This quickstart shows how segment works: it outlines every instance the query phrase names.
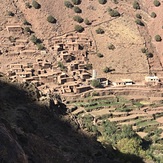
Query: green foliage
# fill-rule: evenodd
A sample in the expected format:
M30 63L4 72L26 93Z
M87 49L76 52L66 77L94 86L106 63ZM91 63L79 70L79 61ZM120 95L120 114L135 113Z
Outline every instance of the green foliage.
M105 73L111 72L110 71L109 67L105 67L103 71Z
M140 9L140 6L138 2L136 1L134 1L133 6L133 8L137 10L138 9Z
M83 18L80 16L77 15L73 17L73 20L79 23L82 23L83 22Z
M155 38L156 43L157 42L161 42L162 40L161 36L160 35L156 35Z
M38 44L41 43L41 40L39 39L34 35L32 35L30 39L34 44Z
M85 67L87 70L91 70L92 68L92 64L87 63L85 66Z
M141 26L144 26L144 23L139 19L137 19L135 20L136 24L137 24Z
M81 2L81 0L71 0L74 5L79 5Z
M77 6L76 6L73 8L75 13L81 13L83 11Z
M97 34L104 34L104 30L102 28L98 28L96 31Z
M120 14L117 10L109 8L108 9L109 15L112 17L119 17L120 15Z
M109 51L110 50L114 50L115 48L115 47L111 42L108 46Z
M51 15L50 14L47 18L47 21L50 23L56 23L56 19Z
M92 86L96 88L99 88L101 85L99 81L97 80L92 80L91 83Z
M46 48L42 45L44 44L39 43L37 44L36 45L39 51L40 50L44 50Z
M141 154L143 150L142 151L141 144L141 140L133 138L124 138L120 140L117 142L117 147L122 153L129 154L133 154L137 155L137 156Z
M73 8L74 7L72 3L68 1L65 1L64 4L67 8Z
M26 20L24 20L23 24L26 25L32 25Z
M136 18L141 19L142 19L142 16L140 14L136 14Z
M80 33L84 31L84 28L80 25L75 25L75 31L76 31Z
M88 19L87 17L84 21L85 24L87 25L91 25L91 23Z
M101 4L103 4L107 3L107 0L99 0L97 1Z
M24 32L31 34L32 32L30 28L29 27L25 27L24 30Z
M61 62L58 62L58 67L60 67L61 71L62 71L66 70L66 66Z
M40 9L41 7L41 6L37 1L33 0L32 2L32 6L36 9Z
M26 8L31 8L32 7L30 3L28 2L25 3Z
M16 38L12 36L9 37L10 42L15 42L16 40Z
M142 48L141 51L142 53L146 53L147 51L147 49L146 48Z
M152 58L153 57L153 53L149 52L146 52L146 56L149 58Z
M161 5L161 4L158 0L154 0L153 4L157 7Z
M103 54L99 53L97 53L97 55L100 59L101 58L103 57Z
M151 15L152 18L155 18L157 16L155 12L152 12Z
M15 15L12 11L8 11L8 15L13 17Z

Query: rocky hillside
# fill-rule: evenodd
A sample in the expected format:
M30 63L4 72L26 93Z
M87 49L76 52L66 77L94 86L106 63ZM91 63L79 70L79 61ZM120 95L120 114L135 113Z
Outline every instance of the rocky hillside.
M0 162L13 163L52 163L56 162L60 163L67 162L75 162L81 163L88 162L92 163L99 162L113 162L114 152L112 149L109 153L90 135L85 135L79 128L77 123L70 118L68 114L64 113L64 105L62 104L55 105L51 102L52 103L38 101L39 95L36 88L28 85L20 85L8 83L0 81L0 147ZM27 90L31 90L29 94Z
M94 40L96 48L95 55L90 55L89 57L94 69L96 69L99 77L108 77L114 80L118 78L131 78L134 80L142 80L147 73L151 70L152 73L159 72L162 70L161 46L160 42L155 40L155 36L158 35L162 36L161 31L162 27L161 22L161 16L160 12L163 5L155 6L153 1L137 1L140 7L136 8L134 6L134 0L130 1L126 0L121 1L117 0L107 1L103 4L98 1L89 1L91 0L80 1L76 4L72 1L68 1L72 6L67 8L64 0L54 1L50 0L46 1L42 0L38 0L39 7L35 9L32 0L15 0L11 1L7 0L0 4L2 11L0 16L1 24L1 29L0 33L2 37L10 36L6 31L6 25L16 23L21 24L24 29L28 26L37 38L41 39L48 51L49 49L48 41L53 37L74 31L75 25L81 25L84 29L84 33L86 33ZM112 75L104 73L105 66L113 70ZM47 21L48 16L52 16L56 19L52 24ZM116 11L120 14L116 16L110 14L110 11L114 12ZM96 33L98 29L102 29L104 31L100 34ZM80 20L74 20L75 15L81 18L81 23ZM143 26L136 23L138 21L142 21ZM98 53L102 53L103 57L99 58ZM155 19L152 17L153 11L156 15ZM142 49L146 49L146 54L142 53ZM32 36L26 35L22 37L30 38ZM24 24L25 21L30 24ZM112 45L113 49L109 47ZM53 42L49 43L53 45Z

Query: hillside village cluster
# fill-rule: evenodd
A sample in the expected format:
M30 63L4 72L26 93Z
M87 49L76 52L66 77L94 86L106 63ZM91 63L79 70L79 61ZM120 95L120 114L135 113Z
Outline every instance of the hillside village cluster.
M96 70L90 71L91 64L89 62L88 58L88 54L95 53L95 47L94 43L86 34L80 33L74 33L66 34L62 36L52 38L52 40L48 43L49 49L53 54L55 58L53 62L47 58L40 57L49 53L45 50L39 51L33 48L30 48L30 44L28 39L21 38L23 31L21 25L13 24L15 25L7 25L6 30L8 31L9 37L1 37L0 44L0 55L4 57L28 56L30 57L33 53L36 59L31 62L26 61L22 62L14 62L7 66L6 74L14 81L23 82L30 82L35 84L40 90L44 92L49 91L55 91L62 94L65 93L73 93L78 94L94 88L90 85L92 80L100 80L102 87L107 87L110 83L108 79L104 78L97 78ZM123 79L118 81L114 81L110 84L113 86L120 86L131 85L135 83L130 79ZM145 83L151 83L158 86L159 80L160 79L156 76L145 76Z

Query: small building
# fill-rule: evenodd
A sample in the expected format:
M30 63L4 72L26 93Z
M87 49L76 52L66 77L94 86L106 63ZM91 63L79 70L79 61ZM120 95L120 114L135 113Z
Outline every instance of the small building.
M148 82L146 83L150 82L155 83L157 83L161 80L156 76L145 76L145 82Z
M123 79L119 80L112 82L113 86L122 86L133 85L135 83L130 79Z

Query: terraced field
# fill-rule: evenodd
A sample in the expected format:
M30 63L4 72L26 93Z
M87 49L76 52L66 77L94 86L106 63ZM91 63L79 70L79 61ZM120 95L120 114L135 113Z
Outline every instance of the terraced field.
M152 151L152 157L156 160L162 160L163 158L163 107L161 101L156 103L147 99L127 98L111 95L113 96L98 96L88 97L82 100L82 99L77 100L69 104L68 109L71 105L70 113L71 111L72 116L76 118L79 123L80 127L89 132L95 133L97 140L103 144L107 144L110 143L118 149L118 142L125 137L123 137L125 132L129 132L132 136L133 133L137 134L132 137L134 138L139 137L138 139L144 142L148 142L148 151L147 151L142 148L146 153L143 157L147 157L150 155L148 152ZM129 140L133 139L130 136ZM124 129L126 130L124 133ZM156 155L154 154L159 153Z

